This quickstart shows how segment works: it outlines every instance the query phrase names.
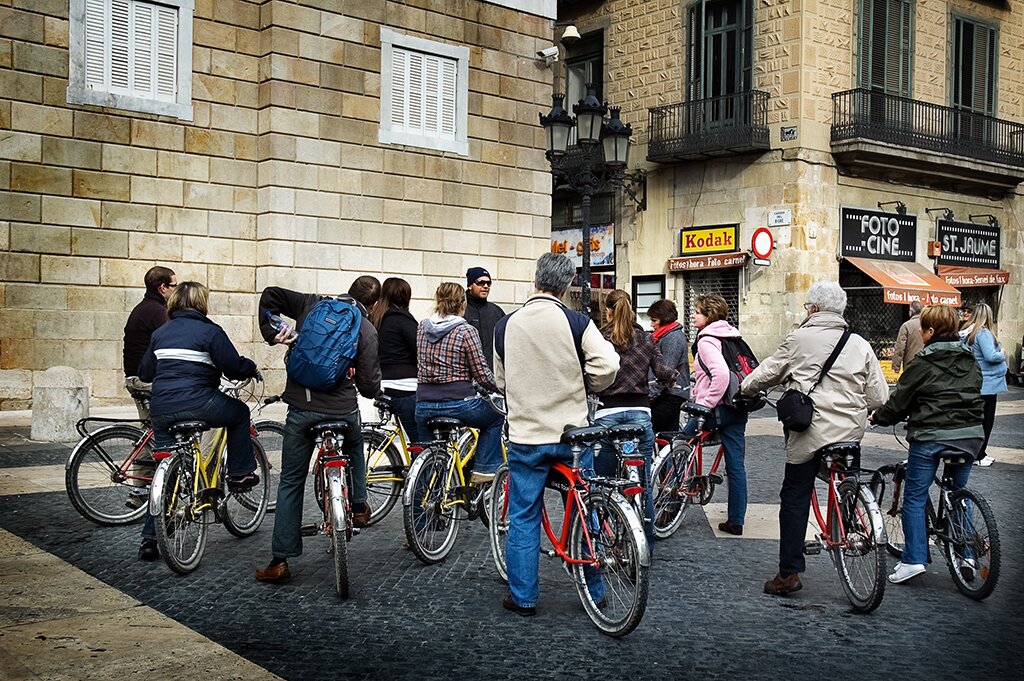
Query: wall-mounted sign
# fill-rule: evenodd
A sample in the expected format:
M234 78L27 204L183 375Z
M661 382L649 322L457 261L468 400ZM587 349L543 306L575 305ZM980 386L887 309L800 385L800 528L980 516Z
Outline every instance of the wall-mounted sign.
M590 239L591 267L614 266L614 223L610 224L595 225L590 228ZM582 267L582 254L583 248L581 227L571 229L552 231L551 252L565 254L574 262L577 268Z
M679 272L736 267L742 266L748 257L746 251L732 254L681 257L671 258L667 261L668 272Z
M685 256L704 254L710 254L734 252L738 251L738 224L706 227L696 227L686 228L681 231L680 242L680 255Z
M917 216L913 215L902 215L865 209L841 207L841 256L912 262L915 261Z
M964 266L991 269L998 269L1000 264L1000 230L998 226L941 219L937 220L937 240L942 244L937 263L941 265Z
M787 208L786 209L774 210L768 212L768 216L767 223L769 227L785 226L791 224L792 217L792 213L791 209Z
M795 141L797 138L797 126L785 126L780 128L780 141L784 142L789 141Z
M762 227L755 230L752 236L751 243L751 249L756 259L767 259L771 255L774 245L774 240L771 231L766 228Z

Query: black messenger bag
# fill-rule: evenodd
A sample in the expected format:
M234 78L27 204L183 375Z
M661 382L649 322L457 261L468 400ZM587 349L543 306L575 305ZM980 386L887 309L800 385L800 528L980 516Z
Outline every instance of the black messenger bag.
M794 432L804 432L810 427L814 413L814 404L810 394L822 381L834 364L850 336L850 332L847 327L822 368L818 378L807 394L792 388L785 391L778 400L776 406L778 418L786 430Z

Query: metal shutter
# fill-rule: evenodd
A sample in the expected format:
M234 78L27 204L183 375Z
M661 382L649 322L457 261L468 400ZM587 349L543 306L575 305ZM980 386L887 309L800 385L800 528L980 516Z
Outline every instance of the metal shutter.
M717 293L725 299L729 307L727 321L735 327L739 328L738 314L739 302L739 282L740 270L733 268L709 270L702 272L690 272L685 275L685 289L684 296L685 318L679 320L686 325L688 338L696 339L696 330L693 326L692 317L694 310L694 300L698 295L706 293Z

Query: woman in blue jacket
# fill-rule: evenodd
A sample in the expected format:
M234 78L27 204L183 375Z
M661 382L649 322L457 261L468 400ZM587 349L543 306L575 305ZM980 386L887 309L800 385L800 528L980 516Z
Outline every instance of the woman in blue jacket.
M250 435L250 411L244 402L219 392L221 374L232 380L260 377L255 362L239 355L222 328L207 317L209 292L205 286L196 282L181 282L176 285L167 302L169 321L153 333L149 347L139 364L139 379L152 383L151 420L154 432L154 447L158 450L172 446L174 442L167 429L175 423L192 420L204 421L213 427L224 427L227 432L227 480L230 491L240 493L259 483ZM147 512L139 554L141 560L155 560L159 557L153 519Z
M994 423L997 395L1007 390L1007 357L996 336L993 328L994 316L990 307L982 302L975 305L971 326L968 328L964 342L973 353L981 371L983 380L981 393L984 404L983 426L984 432L984 445L977 460L978 466L990 466L995 460L985 452Z

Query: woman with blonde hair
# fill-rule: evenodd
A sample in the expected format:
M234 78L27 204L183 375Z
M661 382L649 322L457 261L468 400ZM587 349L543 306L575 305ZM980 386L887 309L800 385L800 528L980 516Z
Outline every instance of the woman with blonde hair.
M995 333L995 319L991 307L984 303L979 303L974 306L974 310L970 326L966 328L964 343L973 354L982 374L981 394L984 404L983 426L984 434L984 445L976 462L977 465L985 467L992 465L994 459L987 454L987 446L994 423L997 395L1008 390L1006 378L1007 370L1007 357Z
M177 283L167 301L169 321L153 333L149 347L139 364L139 379L153 383L151 402L151 420L154 433L154 446L158 451L175 443L168 430L173 424L184 421L203 421L215 428L222 427L227 431L227 479L229 490L234 493L244 492L259 482L250 434L250 411L244 402L219 391L221 375L233 380L260 377L255 362L240 356L223 329L207 317L209 290L199 282L187 281ZM139 553L140 560L159 559L152 516L147 513Z
M494 376L484 357L479 332L464 319L466 304L466 290L458 283L444 282L439 285L435 293L435 313L420 323L417 332L418 369L415 417L418 431L426 437L430 432L426 424L428 419L438 416L457 418L469 426L481 429L474 461L470 484L483 484L493 479L495 472L502 462L501 447L501 430L504 419L484 400L476 396L473 380L489 391L498 392Z
M640 450L645 463L644 472L645 529L648 535L649 542L653 542L653 499L649 475L654 451L654 432L652 427L648 377L649 371L662 385L673 385L678 373L672 366L665 362L652 336L639 326L628 293L617 288L606 297L602 335L611 342L620 358L619 370L612 385L598 393L601 404L595 414L595 424L606 427L627 424L641 425L645 430L640 442ZM595 460L595 473L617 478L617 460L608 445Z

